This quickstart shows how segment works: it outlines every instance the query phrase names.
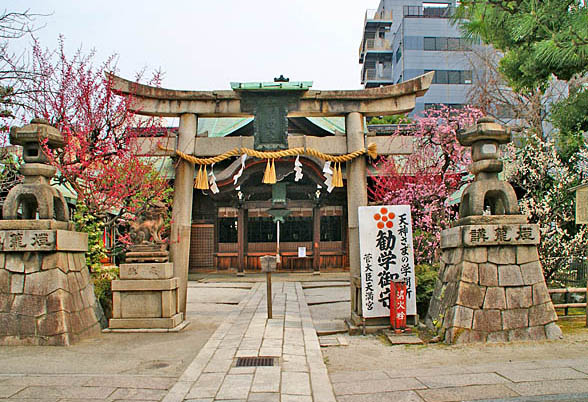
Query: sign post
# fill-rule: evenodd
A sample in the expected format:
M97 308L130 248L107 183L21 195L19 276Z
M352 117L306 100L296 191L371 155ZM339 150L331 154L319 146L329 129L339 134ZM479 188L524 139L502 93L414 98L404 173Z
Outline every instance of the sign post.
M414 264L414 257L410 205L397 205L393 206L371 206L358 208L361 264L362 308L364 318L385 317L390 317L391 281L404 281L406 288L406 301L404 315L413 316L417 315L416 306L416 290Z
M271 273L276 271L277 260L276 256L267 255L260 257L261 265L261 270L266 273L267 295L267 306L268 314L267 312L268 319L272 319L272 292Z
M396 333L404 332L406 329L406 300L407 288L404 280L396 280L391 282L390 303L390 322L392 327Z

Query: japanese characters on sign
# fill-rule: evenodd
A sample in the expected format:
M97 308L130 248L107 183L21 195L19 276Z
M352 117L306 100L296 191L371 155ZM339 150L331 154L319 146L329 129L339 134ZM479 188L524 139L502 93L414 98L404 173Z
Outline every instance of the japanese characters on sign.
M414 267L414 258L410 206L402 205L396 206L358 207L361 262L363 317L381 317L390 315L390 282L396 280L404 280L407 286L406 295L406 315L416 315L416 297Z
M441 249L460 247L501 246L533 245L539 244L540 240L540 234L538 225L526 223L517 223L513 224L507 223L503 224L467 225L462 225L447 229L442 232L441 241Z
M405 282L397 282L393 281L391 284L392 291L391 292L391 305L392 309L390 315L390 323L394 329L402 329L406 328L406 305L407 287Z
M54 249L55 243L55 234L51 231L42 231L22 230L20 231L4 231L0 233L0 249L7 251L18 251L41 250L50 250Z
M525 224L510 225L506 224L504 225L472 225L464 229L464 242L467 246L490 245L530 244L538 243L539 237L538 229L535 225Z

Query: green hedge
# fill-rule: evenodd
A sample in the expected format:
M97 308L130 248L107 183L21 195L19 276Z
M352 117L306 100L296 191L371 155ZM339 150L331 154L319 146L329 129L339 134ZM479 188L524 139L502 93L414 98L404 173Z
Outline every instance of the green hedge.
M427 313L430 300L433 294L440 264L436 263L432 265L426 264L420 264L415 267L417 302L417 311L422 320Z

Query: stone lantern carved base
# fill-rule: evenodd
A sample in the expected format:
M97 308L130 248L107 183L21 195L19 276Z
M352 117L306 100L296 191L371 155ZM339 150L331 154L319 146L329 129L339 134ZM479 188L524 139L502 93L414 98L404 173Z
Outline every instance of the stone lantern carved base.
M127 331L148 329L161 330L180 330L187 324L184 320L183 313L179 312L178 288L179 284L179 279L173 276L173 263L162 263L153 262L147 263L120 264L120 280L112 281L113 301L113 317L109 323L109 329L114 331L121 330Z
M87 234L66 230L69 223L50 220L30 221L0 221L0 345L46 345L67 346L82 338L98 335L100 331L99 320L102 314L94 295L94 291L89 272L86 266L85 253L87 249Z
M537 225L527 223L523 216L491 216L469 217L461 221L462 225L443 231L441 240L442 254L439 274L425 323L431 328L445 333L445 343L496 342L522 340L558 339L563 335L556 323L557 317L546 286L537 249L539 242L539 230Z

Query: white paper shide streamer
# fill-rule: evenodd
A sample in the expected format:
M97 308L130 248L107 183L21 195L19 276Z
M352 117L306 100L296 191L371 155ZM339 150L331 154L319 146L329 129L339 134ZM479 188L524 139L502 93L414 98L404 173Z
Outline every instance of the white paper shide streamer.
M210 172L208 173L209 187L213 194L216 194L220 192L216 183L216 177L215 177L213 169L214 169L214 164L212 164L210 168Z
M297 182L303 178L302 168L302 164L299 159L299 155L297 155L294 165L295 177L295 182Z
M323 168L323 174L324 172L326 178L325 181L325 185L327 186L327 190L329 193L333 190L334 186L332 182L332 179L333 171L331 168L331 163L330 161L326 161Z
M245 166L245 162L247 158L247 154L243 154L241 157L241 167L237 174L235 174L233 178L234 184L235 185L240 177L242 176Z

